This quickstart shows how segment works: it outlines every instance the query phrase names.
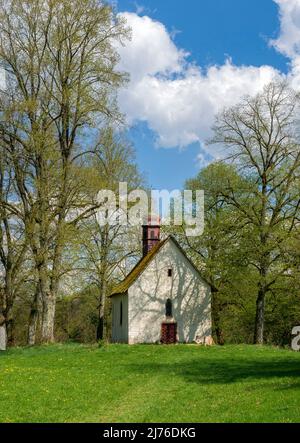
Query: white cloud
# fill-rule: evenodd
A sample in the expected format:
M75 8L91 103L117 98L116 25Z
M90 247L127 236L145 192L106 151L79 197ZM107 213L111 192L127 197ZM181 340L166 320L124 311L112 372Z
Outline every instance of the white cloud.
M278 51L292 59L296 57L300 54L300 0L274 0L279 7L280 25L280 34L278 38L273 40L270 42Z
M158 73L169 75L180 72L184 63L184 59L187 54L183 51L178 49L171 39L163 24L153 20L147 16L141 17L135 13L123 13L122 16L126 18L127 24L132 28L132 40L124 47L120 47L119 50L121 57L121 68L130 73L132 85L147 76L154 76Z
M278 51L290 59L290 70L286 77L293 88L300 89L300 0L274 0L277 4L279 8L280 28L280 32L278 38L270 41L270 44Z
M188 54L177 47L163 24L145 16L141 17L133 13L123 14L132 30L132 41L120 50L121 60L121 68L130 73L131 79L129 86L120 92L120 103L122 111L126 113L129 123L145 121L157 135L157 144L161 147L183 147L198 141L204 151L217 158L221 153L205 145L204 141L210 134L210 129L216 113L224 107L233 105L246 94L257 94L269 81L284 76L271 66L235 66L229 58L222 66L210 66L205 70L187 61ZM279 51L291 58L291 70L288 76L294 86L300 86L300 0L276 0L280 8L281 30L279 38L271 43ZM293 20L293 26L289 25Z
M224 107L236 103L244 93L256 93L276 75L275 71L267 66L259 68L251 67L235 67L228 61L225 65L218 67L210 67L205 74L196 68L187 70L182 78L172 79L166 79L147 75L137 82L133 82L129 88L121 93L120 97L123 109L131 121L143 120L148 122L149 127L158 134L158 144L163 147L186 146L191 143L204 141L207 136L216 113Z

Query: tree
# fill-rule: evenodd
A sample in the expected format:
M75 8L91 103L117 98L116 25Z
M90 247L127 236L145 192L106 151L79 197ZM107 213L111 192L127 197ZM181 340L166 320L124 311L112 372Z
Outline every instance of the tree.
M256 311L254 337L254 343L262 344L264 340L264 326L266 297L279 280L291 278L291 264L287 256L288 252L287 245L292 234L297 228L300 201L299 182L300 151L296 128L296 121L298 100L296 94L285 85L272 83L266 87L262 93L253 98L246 97L239 105L226 110L217 117L214 127L214 135L211 142L221 144L231 151L230 157L236 164L242 176L246 178L241 184L238 193L230 180L221 192L227 203L237 210L248 229L246 243L250 266L255 269L258 276L256 300Z
M95 215L79 223L80 238L81 262L88 284L96 286L97 290L98 317L97 334L97 341L106 337L106 319L107 305L106 300L113 283L116 279L125 260L137 256L136 242L131 239L136 228L123 226L117 223L111 225L99 226ZM108 189L114 191L117 198L119 191L119 182L127 182L128 192L143 185L143 180L137 168L132 148L127 141L123 133L114 131L110 126L103 130L95 148L95 156L91 162L96 174L101 178L101 189ZM133 240L138 236L134 235Z
M0 0L0 56L6 73L7 87L1 94L0 111L0 141L14 170L14 176L19 202L22 207L25 234L32 252L37 274L38 286L36 293L40 295L42 302L42 342L54 341L55 304L60 281L67 226L75 212L74 223L80 218L92 213L95 208L95 201L87 200L76 176L83 157L90 154L89 138L91 129L99 128L105 118L120 119L115 100L115 91L125 80L124 75L116 70L118 55L115 49L115 43L127 38L128 34L121 19L116 16L111 8L98 0ZM15 210L14 205L9 203L10 210Z
M0 289L0 325L4 324L7 337L8 344L13 344L13 311L14 303L26 279L26 274L25 263L27 258L28 244L24 236L24 227L22 221L15 212L11 212L7 207L7 205L14 195L13 188L13 180L12 171L5 161L2 148L0 151L0 274L1 280Z
M244 251L241 247L241 233L244 227L244 223L236 209L229 204L223 196L223 192L229 181L238 193L241 180L234 166L223 163L219 161L211 164L199 172L196 177L186 182L185 188L195 191L200 189L204 191L205 197L205 222L203 235L194 237L187 237L183 229L181 233L181 241L192 258L199 268L202 274L212 287L212 309L213 331L218 344L224 344L224 332L222 326L222 312L230 306L234 306L243 309L245 300L242 295L245 282L243 278L247 271Z

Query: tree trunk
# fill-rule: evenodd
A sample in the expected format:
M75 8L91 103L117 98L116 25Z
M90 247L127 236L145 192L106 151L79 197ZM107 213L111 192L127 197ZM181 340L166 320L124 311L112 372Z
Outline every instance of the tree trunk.
M270 253L267 248L269 236L268 229L266 225L267 213L267 179L265 171L262 175L262 202L260 226L260 241L259 250L261 254L260 261L260 279L258 289L258 295L256 301L256 310L254 334L254 344L258 344L262 345L264 342L264 325L265 303L265 297L267 290L266 283L270 260Z
M5 320L6 336L7 342L7 346L12 346L14 343L14 336L13 332L14 321L13 317L12 312L13 303L15 299L15 295L13 289L13 274L11 262L9 260L9 264L7 264L5 279L4 298L4 306L3 313Z
M105 304L103 303L102 302L99 308L99 314L97 330L97 340L102 340L104 339L105 331Z
M221 326L221 320L220 316L221 308L220 303L218 303L217 296L218 291L216 289L212 288L212 318L214 329L217 344L220 345L224 345L224 339L223 332Z
M262 289L259 289L258 296L256 302L256 314L255 323L254 340L254 344L263 344L264 340L264 325L265 303L265 292L264 288L260 288Z
M0 327L0 351L4 351L6 350L7 340L7 336L5 324L1 326Z
M217 341L218 346L219 345L222 345L222 347L225 343L223 332L223 331L219 325L218 324L215 328L215 333Z
M14 338L13 329L14 323L12 315L11 308L7 308L7 305L6 308L1 314L1 310L0 313L0 326L2 326L5 330L5 340L6 346L13 346L14 342ZM4 334L3 330L1 334Z
M39 280L38 281L38 289L40 296L42 300L42 314L41 337L41 343L50 343L54 342L54 324L55 318L56 296L56 292L51 291L51 283L45 260L39 264L38 269Z
M5 351L6 349L7 342L7 338L6 323L4 317L0 311L0 351Z
M97 335L97 340L103 340L105 336L105 321L106 291L106 287L104 279L104 275L101 281L101 283L99 301L99 313L97 330L96 337Z
M10 316L7 321L6 324L7 342L7 346L11 347L12 346L14 345L14 321L12 317Z
M45 343L50 343L54 342L54 327L55 315L56 299L54 295L52 294L48 294L43 300L43 304L42 327L42 342Z
M99 314L98 324L97 327L97 331L96 335L97 341L99 340L103 340L104 336L104 316L103 314Z
M27 343L30 347L31 346L35 345L36 341L36 336L38 319L39 311L39 289L37 285L37 287L34 296L34 297L30 312L28 324L28 330Z
M27 342L28 346L34 346L36 342L36 336L38 317L38 312L36 309L32 308L31 309L29 317L28 331Z

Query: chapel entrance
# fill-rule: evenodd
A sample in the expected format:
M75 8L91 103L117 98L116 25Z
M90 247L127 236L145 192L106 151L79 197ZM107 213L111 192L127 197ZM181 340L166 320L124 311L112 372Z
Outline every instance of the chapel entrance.
M171 299L167 299L165 307L165 321L162 322L161 327L161 337L160 342L163 344L175 344L177 341L177 322L174 320L172 312L172 301Z
M165 322L163 322L161 326L161 343L164 344L175 344L177 341L177 324L175 321L171 323Z

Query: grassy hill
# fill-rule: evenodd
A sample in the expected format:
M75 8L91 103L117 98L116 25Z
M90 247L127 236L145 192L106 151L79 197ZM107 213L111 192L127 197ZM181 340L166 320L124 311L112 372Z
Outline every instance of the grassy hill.
M163 346L141 345L137 346L115 345L104 347L73 345L53 345L44 347L12 349L0 355L0 422L193 422L300 422L300 353L273 348L249 346L201 347L191 345Z

